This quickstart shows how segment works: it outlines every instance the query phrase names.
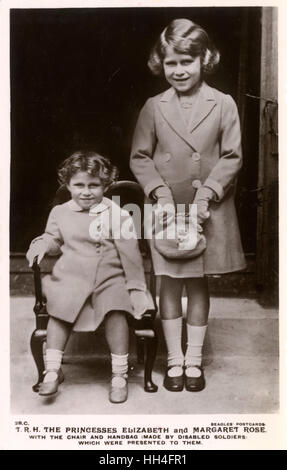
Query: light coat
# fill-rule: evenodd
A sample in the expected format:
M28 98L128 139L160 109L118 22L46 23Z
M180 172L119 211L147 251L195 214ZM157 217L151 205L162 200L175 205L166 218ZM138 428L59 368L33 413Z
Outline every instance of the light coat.
M52 274L43 278L43 291L47 299L47 311L51 316L74 324L74 331L92 331L96 329L104 318L105 314L112 310L121 310L134 314L128 291L132 289L146 291L146 284L142 259L136 239L125 239L120 230L123 223L132 223L130 215L107 197L103 201L88 212L84 212L73 200L54 207L50 214L44 234L37 238L32 243L45 243L47 252L51 254L62 254L53 267ZM153 308L153 303L149 294L150 303L149 308Z
M234 193L237 175L242 165L241 138L239 118L236 105L232 97L210 87L203 81L189 124L185 122L176 92L173 88L147 100L140 113L134 135L132 146L130 162L131 169L148 198L153 190L161 185L170 186L175 203L192 203L197 189L202 185L213 189L217 200L210 203L210 217L203 227L207 242L207 248L201 256L190 260L168 260L159 254L151 240L151 247L155 273L169 275L173 277L200 277L206 274L218 274L240 270L245 267L245 259L243 254L234 202Z

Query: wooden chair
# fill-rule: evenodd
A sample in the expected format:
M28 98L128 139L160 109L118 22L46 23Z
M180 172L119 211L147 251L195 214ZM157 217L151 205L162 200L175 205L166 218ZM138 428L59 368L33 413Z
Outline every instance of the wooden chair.
M157 350L158 341L156 332L154 328L154 321L157 311L156 309L145 312L141 320L136 320L130 315L128 315L128 321L130 326L134 331L136 338L137 360L140 364L144 364L144 390L147 392L156 392L158 388L152 381L152 372ZM38 381L32 388L36 393L39 389L40 384L43 380L44 366L43 347L46 340L48 318L49 318L46 308L46 301L42 293L41 272L36 257L32 267L34 274L35 302L34 310L36 322L36 328L32 334L30 344L32 353L38 372ZM137 183L129 181L119 181L111 185L106 194L107 197L120 196L120 203L121 207L129 203L134 203L139 205L143 215L144 199L144 195L140 187ZM156 282L148 245L143 238L139 242L140 250L143 255L147 284L156 306ZM60 187L57 192L52 206L63 203L70 199L70 194L65 187Z

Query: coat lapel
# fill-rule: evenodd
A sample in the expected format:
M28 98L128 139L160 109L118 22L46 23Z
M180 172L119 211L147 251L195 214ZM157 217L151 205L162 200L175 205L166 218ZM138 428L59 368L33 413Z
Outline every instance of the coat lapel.
M188 145L192 147L196 151L197 147L196 143L189 132L183 118L179 108L178 99L174 89L170 88L163 94L160 100L159 104L160 110L164 118L167 122L172 128L182 139L186 141Z
M195 137L192 133L195 128L203 121L212 110L216 104L215 98L211 88L204 83L203 83L200 91L200 95L197 104L196 111L191 123L187 126L180 111L179 106L178 99L174 89L172 88L168 89L162 96L159 103L160 110L164 118L177 134L191 146L195 150L199 149Z
M189 124L189 133L192 133L195 128L208 116L217 103L216 102L214 94L212 89L203 82L201 87L200 92L196 106L195 113L192 120Z

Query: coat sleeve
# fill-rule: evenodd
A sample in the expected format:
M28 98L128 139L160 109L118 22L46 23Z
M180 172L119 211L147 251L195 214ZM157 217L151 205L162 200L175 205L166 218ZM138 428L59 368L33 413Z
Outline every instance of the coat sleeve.
M122 264L126 279L126 284L128 291L133 289L137 290L146 291L146 284L144 271L143 260L139 248L135 229L132 218L127 211L122 210L120 216L120 224L113 228L113 238Z
M34 248L34 244L38 243L45 244L46 248L46 253L52 255L57 255L61 253L61 246L63 243L63 239L59 228L56 213L57 215L57 206L55 206L50 213L48 219L44 233L32 241L30 246Z
M242 165L241 133L239 117L236 104L230 95L225 95L222 107L221 132L220 137L220 158L219 160L210 173L203 186L206 186L214 190L217 196L217 201L220 201L233 183Z
M153 155L157 141L155 129L153 103L151 98L146 102L141 111L137 122L133 138L130 159L130 168L147 196L148 198L151 192L157 187L166 185L156 169L153 160Z

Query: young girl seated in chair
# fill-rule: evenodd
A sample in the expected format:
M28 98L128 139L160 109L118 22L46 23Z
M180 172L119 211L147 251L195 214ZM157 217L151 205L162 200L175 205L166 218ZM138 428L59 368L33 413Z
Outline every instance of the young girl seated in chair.
M136 237L125 237L122 228L133 227L130 215L111 200L104 196L105 189L117 178L117 170L110 161L94 152L77 152L65 160L58 173L60 183L65 184L71 195L71 199L66 203L55 206L50 213L44 234L32 241L27 256L30 267L37 255L39 264L45 254L61 254L54 267L51 275L43 278L43 290L47 299L47 310L49 314L47 333L45 376L38 393L43 396L55 395L62 380L61 363L64 350L71 331L94 331L105 319L105 332L108 345L111 353L112 375L109 398L112 403L124 402L127 398L128 349L129 331L126 316L127 311L137 319L149 308L153 308L152 300L146 289L143 265Z

